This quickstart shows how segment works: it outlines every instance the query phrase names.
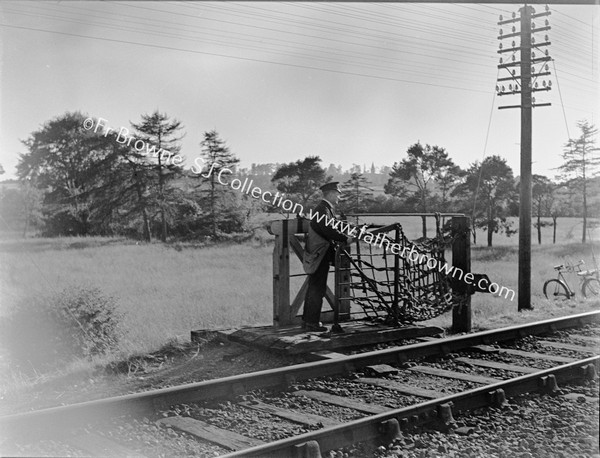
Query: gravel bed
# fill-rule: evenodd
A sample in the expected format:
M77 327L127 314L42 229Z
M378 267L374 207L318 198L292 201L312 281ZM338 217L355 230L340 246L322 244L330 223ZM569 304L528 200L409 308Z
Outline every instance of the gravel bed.
M414 344L423 343L421 340L415 339L404 339L402 340L386 342L370 345L361 346L360 348L344 349L340 349L340 353L346 354L348 355L357 354L380 350L405 346Z
M520 396L509 401L508 405L501 409L492 408L482 409L456 418L456 428L447 434L428 428L418 428L409 433L403 432L402 438L391 444L380 447L363 445L349 453L345 451L336 451L323 455L331 457L377 457L381 458L402 457L411 458L444 457L529 458L538 457L542 458L600 457L598 434L599 426L599 402L575 401L567 400L560 396L539 395L535 393ZM593 383L592 388L576 386L561 390L563 393L578 392L589 395L598 393L598 385Z
M460 356L469 357L486 360L526 367L535 368L542 370L552 368L566 363L555 362L507 354L499 353L489 353L485 354L481 353L468 353Z
M159 427L152 420L145 419L127 421L122 419L112 420L110 424L95 425L93 429L88 430L124 446L133 452L148 457L166 457L179 456L212 457L223 455L228 451L213 444L199 441L183 433L170 428ZM18 444L11 450L2 449L2 456L43 457L47 456L62 457L72 457L89 456L89 454L67 444L68 439L63 440L43 440L24 445ZM86 430L77 433L84 434Z
M478 383L470 382L425 374L411 371L406 371L394 376L388 378L389 379L413 386L421 388L450 394L471 389L482 385Z
M513 346L506 348L513 348L526 351L549 354L551 355L562 356L578 359L582 359L590 356L590 354L577 352L578 351L542 346L537 340L553 340L559 342L565 342L566 339L560 339L548 337L539 338L537 337L528 336L518 340ZM593 350L593 347L589 348Z
M184 433L172 428L158 426L151 420L145 418L140 420L125 421L121 420L114 422L112 428L104 433L104 435L139 453L144 456L153 457L191 456L204 457L213 457L225 454L227 450L216 445L198 440Z
M359 383L351 378L328 378L317 381L309 381L305 383L293 385L292 389L303 390L319 390L328 393L370 403L396 408L404 407L418 403L423 402L423 398L406 395L370 385Z
M558 331L555 334L561 337L571 338L571 335L581 335L593 337L600 339L600 327L593 325L586 325L586 326L575 329L564 330ZM575 338L572 339L575 340Z
M0 448L3 456L41 457L74 457L81 456L81 451L59 441L55 440L43 440L28 444L17 444L6 449L4 443Z
M495 378L502 380L513 378L523 375L524 374L511 371L507 371L490 368L486 368L453 361L451 354L448 357L438 362L424 362L419 364L427 366L464 373ZM472 355L464 355L464 357L471 357L479 359L481 355L474 356Z
M347 422L366 416L352 409L319 402L310 398L303 396L294 396L289 393L285 393L276 397L264 398L264 402L301 413L306 413L318 415L343 422Z
M236 432L245 436L261 440L267 442L271 442L288 437L302 434L309 431L320 428L294 423L270 414L248 409L230 402L226 402L219 405L219 409L191 405L186 413L189 416L206 422L223 429Z

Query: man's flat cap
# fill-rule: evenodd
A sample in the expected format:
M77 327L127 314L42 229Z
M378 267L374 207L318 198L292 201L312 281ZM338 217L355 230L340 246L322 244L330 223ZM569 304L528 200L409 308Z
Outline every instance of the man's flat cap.
M342 192L339 186L339 182L330 182L320 187L320 190L323 192L332 191L336 191L340 193Z

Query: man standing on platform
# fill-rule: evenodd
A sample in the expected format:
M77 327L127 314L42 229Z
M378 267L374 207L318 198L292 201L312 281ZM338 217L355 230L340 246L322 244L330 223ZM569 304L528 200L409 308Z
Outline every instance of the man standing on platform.
M323 198L313 211L313 217L310 222L304 255L303 264L305 272L309 275L308 280L308 289L305 297L303 317L303 328L312 331L327 331L320 321L320 316L324 297L326 293L329 266L335 264L335 242L351 243L352 237L347 236L327 223L335 220L334 208L338 203L341 192L338 182L330 182L320 188L323 194Z

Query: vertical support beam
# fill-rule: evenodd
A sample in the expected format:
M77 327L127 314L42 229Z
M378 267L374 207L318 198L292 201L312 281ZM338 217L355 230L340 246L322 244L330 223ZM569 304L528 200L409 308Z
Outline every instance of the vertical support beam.
M400 267L400 256L396 254L394 257L394 294L392 307L394 323L399 325L399 297ZM398 226L396 225L394 241L395 241L396 246L400 246L400 231ZM402 305L405 306L405 304Z
M335 256L334 295L334 323L341 321L347 321L350 317L350 287L349 285L351 277L350 272L350 260L347 256L343 255L344 250L351 255L351 245L343 243L339 243L336 249Z
M531 212L532 190L532 98L531 75L531 16L534 9L526 4L520 10L521 44L520 42L521 101L520 188L519 223L519 251L518 274L518 310L531 309Z
M290 324L293 317L290 316L290 293L289 270L289 241L288 220L281 220L282 225L281 234L275 234L276 236L273 254L273 326L276 327Z
M342 253L344 249L344 245L338 244L335 251L334 281L334 304L333 308L334 316L334 325L337 325L339 322L341 303L342 286L341 273L341 265L343 257Z
M453 273L458 269L464 272L463 277L471 271L470 229L470 217L452 217L452 232L454 240L452 246L452 257ZM452 314L452 333L466 332L470 332L472 328L471 305L471 295L468 294L468 285L463 281L459 281L456 277L452 287L454 292L462 298L461 303L457 306L453 307Z

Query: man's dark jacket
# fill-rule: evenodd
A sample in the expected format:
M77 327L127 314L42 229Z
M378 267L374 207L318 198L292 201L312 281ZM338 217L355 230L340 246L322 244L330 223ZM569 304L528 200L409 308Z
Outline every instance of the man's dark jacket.
M348 239L346 235L325 223L336 219L331 205L327 200L322 200L313 211L314 216L310 223L304 257L304 269L306 273L312 274L324 258L331 264L335 258L335 248L333 242L344 242ZM321 215L326 215L320 219Z

